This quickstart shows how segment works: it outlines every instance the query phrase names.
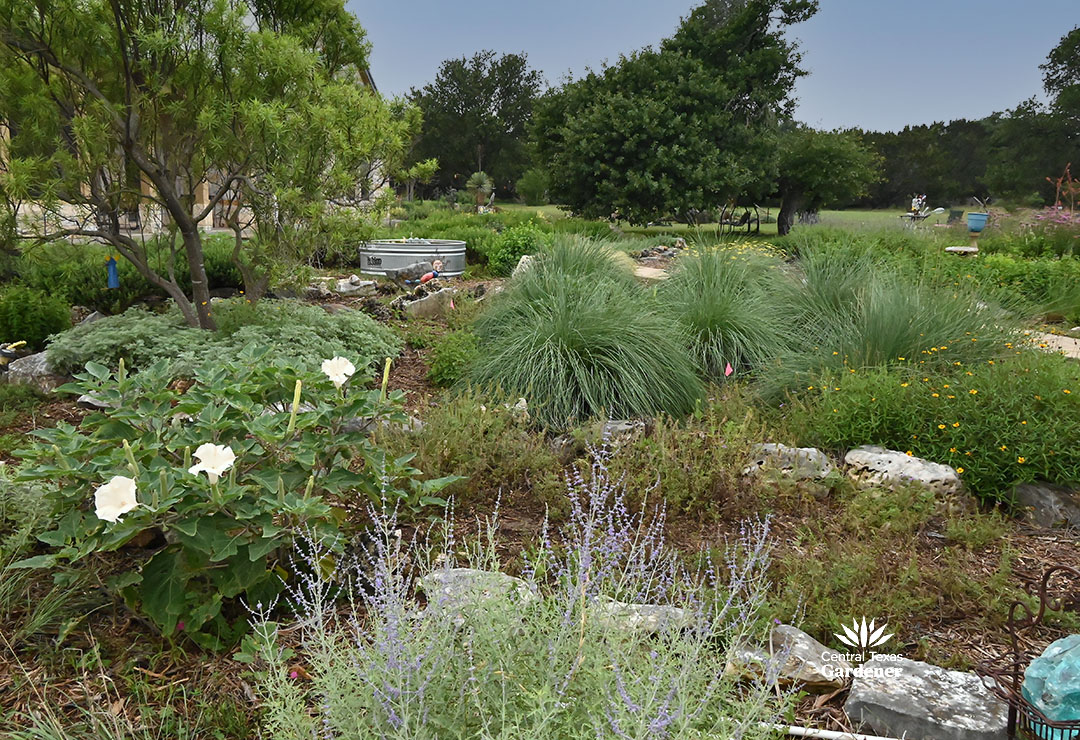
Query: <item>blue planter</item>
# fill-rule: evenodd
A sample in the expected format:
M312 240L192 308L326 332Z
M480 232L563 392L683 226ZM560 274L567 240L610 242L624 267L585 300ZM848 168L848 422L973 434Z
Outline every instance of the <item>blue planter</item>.
M967 215L967 222L970 233L971 232L977 233L983 230L987 222L989 214L987 213L969 212Z

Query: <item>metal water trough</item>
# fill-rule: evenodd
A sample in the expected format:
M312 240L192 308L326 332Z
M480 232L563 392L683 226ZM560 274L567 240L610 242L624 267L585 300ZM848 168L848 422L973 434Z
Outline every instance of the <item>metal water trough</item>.
M382 276L386 271L404 268L419 262L433 262L440 259L443 263L442 276L451 277L460 276L466 268L466 245L465 241L411 238L407 239L375 240L363 243L358 249L362 273Z

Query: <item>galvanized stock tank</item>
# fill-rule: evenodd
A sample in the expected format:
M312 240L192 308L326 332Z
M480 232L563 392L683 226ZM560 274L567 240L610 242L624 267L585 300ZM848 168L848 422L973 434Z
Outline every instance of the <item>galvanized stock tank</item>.
M361 271L366 274L383 275L388 270L396 270L421 262L433 262L440 259L444 264L440 275L448 277L460 276L466 268L466 245L465 241L413 238L406 239L376 240L363 243L358 248Z

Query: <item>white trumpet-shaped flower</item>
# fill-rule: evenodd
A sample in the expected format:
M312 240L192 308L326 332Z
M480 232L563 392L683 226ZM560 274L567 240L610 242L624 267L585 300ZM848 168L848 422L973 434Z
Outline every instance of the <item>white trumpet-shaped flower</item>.
M235 455L229 446L204 443L195 451L194 455L198 462L190 468L189 472L196 475L201 472L206 472L210 483L216 483L222 474L232 466L235 460Z
M334 384L338 388L345 384L354 373L356 369L352 362L345 358L336 355L334 358L324 360L321 365L321 370Z
M136 498L136 483L132 478L121 476L114 476L109 482L97 488L95 492L95 514L99 519L110 522L117 522L122 515L129 512L138 506Z

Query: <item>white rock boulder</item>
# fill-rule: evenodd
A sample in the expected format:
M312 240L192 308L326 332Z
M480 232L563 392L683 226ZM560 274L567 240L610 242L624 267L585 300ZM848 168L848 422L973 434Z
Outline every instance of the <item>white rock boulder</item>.
M841 688L849 682L852 669L851 664L838 652L827 647L804 632L790 625L778 625L772 629L770 637L770 649L772 656L785 661L780 668L780 677L782 681L820 688Z
M826 454L815 448L798 448L776 443L757 444L752 450L751 462L743 471L743 476L752 476L767 471L774 471L785 477L797 480L820 480L835 472L835 466Z
M537 598L526 582L521 579L499 572L465 568L440 568L420 577L418 586L427 598L430 607L438 611L447 610L459 610L484 606L499 600L516 599L523 602Z
M893 488L906 485L917 484L942 494L958 494L962 489L962 482L956 470L950 466L932 462L900 452L876 446L862 446L849 451L844 459L849 477L861 487L880 487Z
M689 626L691 620L686 610L678 607L662 605L628 603L606 598L601 600L593 606L592 613L596 622L608 628L629 632L659 633L671 630L680 630Z
M851 689L844 708L850 719L877 734L910 740L1007 740L1007 705L991 693L974 673L947 670L936 666L895 656L877 655L857 667Z
M47 393L66 382L66 378L56 373L48 360L45 351L12 360L8 367L6 375L9 383L32 385L42 392Z

